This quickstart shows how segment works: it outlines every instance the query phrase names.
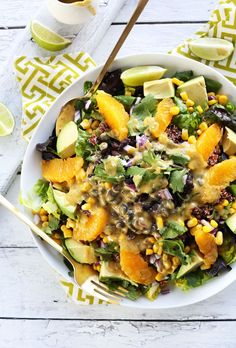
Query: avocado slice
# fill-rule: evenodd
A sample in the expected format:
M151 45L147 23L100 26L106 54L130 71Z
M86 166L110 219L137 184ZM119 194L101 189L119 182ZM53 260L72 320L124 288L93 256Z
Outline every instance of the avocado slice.
M199 76L186 82L177 88L177 93L179 94L183 92L186 92L189 98L190 99L194 101L196 106L200 105L205 110L208 105L208 97L206 87L205 80L203 76Z
M73 104L69 103L62 108L58 118L57 117L56 126L56 136L58 136L64 126L71 121L73 121L75 116L75 108Z
M67 238L69 239L65 239L65 245L69 253L77 262L85 264L92 264L96 262L97 260L95 256L94 248L88 245L85 245L71 238Z
M192 251L190 255L190 261L185 265L181 265L180 269L179 270L176 278L178 279L182 277L188 273L195 270L198 267L202 264L203 264L203 257L201 257L199 253L195 251Z
M159 80L149 81L144 83L144 96L146 96L150 94L155 98L158 99L162 99L170 97L171 98L175 96L175 89L171 78L166 78Z
M234 234L236 234L236 213L234 214L227 219L226 222L227 225Z
M154 282L145 294L145 297L150 300L153 301L155 300L160 292L160 288L159 283L156 282L155 284Z
M57 152L60 157L64 159L73 156L75 153L75 147L78 137L78 129L76 123L72 121L71 121L65 125L62 129L57 139Z
M230 156L236 154L236 133L232 131L232 130L227 127L226 126L225 131L223 138L223 144L222 142L223 149L226 154Z
M75 213L77 205L73 205L69 203L66 197L66 193L53 189L53 192L54 198L61 211L67 216L72 219L76 218L75 217Z
M119 263L117 263L113 261L102 261L101 263L101 267L99 276L99 280L102 282L107 282L108 280L119 281L127 281L136 286L138 286L137 284L129 279L121 269Z

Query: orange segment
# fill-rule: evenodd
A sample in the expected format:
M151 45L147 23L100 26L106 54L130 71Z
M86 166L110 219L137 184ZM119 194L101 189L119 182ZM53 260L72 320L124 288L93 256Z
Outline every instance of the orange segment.
M112 130L119 141L122 141L127 138L128 134L128 126L129 116L125 109L123 105L110 95L102 91L98 91L96 97L96 99L99 111L101 113L105 120L107 124Z
M76 221L76 226L73 232L73 238L78 241L92 241L96 239L103 231L108 221L109 217L108 213L107 212L104 208L100 207L97 207L91 211L91 215L87 216L86 214L81 214L80 218Z
M204 132L203 132L197 140L196 146L197 150L203 157L205 161L207 161L217 145L220 142L222 135L220 126L217 124L213 124Z
M137 246L134 241L128 241L126 238L120 241L120 263L122 271L128 276L130 280L145 285L152 283L155 279L156 274L155 270L148 266L148 263L144 260L140 254Z
M75 158L69 158L64 160L62 159L53 159L49 161L42 160L42 175L46 180L59 183L70 180L76 176L78 175L82 168L84 162L82 158L78 157L73 157Z
M215 242L215 238L212 234L204 232L201 230L197 230L195 234L195 240L198 246L200 251L204 256L204 263L209 269L211 265L214 264L218 256L218 251L217 246Z
M150 129L150 131L153 137L157 138L158 137L164 132L171 122L173 117L173 116L170 112L170 108L174 106L176 106L175 105L171 98L167 98L165 99L164 99L158 104L157 109L156 116L155 114L156 125L154 128Z
M236 180L236 157L234 157L219 163L214 166L210 168L207 174L206 179L209 185L223 186L226 187L228 186L230 182Z

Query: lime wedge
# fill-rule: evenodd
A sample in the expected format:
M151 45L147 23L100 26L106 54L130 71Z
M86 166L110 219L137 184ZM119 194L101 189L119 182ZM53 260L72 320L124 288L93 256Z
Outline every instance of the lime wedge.
M144 82L156 80L160 79L164 74L164 73L168 70L158 66L140 66L132 68L126 70L121 74L121 78L124 84L128 86L134 87L143 85Z
M6 106L1 103L0 104L0 136L5 136L9 135L13 132L14 126L15 124L14 119L11 113Z
M228 57L233 52L234 48L233 44L227 40L215 38L200 38L189 42L189 47L192 52L193 53L197 56L203 59L209 60L216 61L222 60Z
M50 51L58 51L63 49L67 47L71 42L70 40L66 39L50 29L46 27L37 21L32 21L31 24L31 28L30 26L32 36L34 40L40 47Z

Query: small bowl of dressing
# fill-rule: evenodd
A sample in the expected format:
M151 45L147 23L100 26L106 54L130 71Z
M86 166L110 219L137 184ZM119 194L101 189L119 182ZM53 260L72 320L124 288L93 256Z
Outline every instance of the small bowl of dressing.
M92 19L96 15L97 11L98 5L99 0L48 0L47 3L48 8L53 17L60 22L66 24L73 25L85 23Z

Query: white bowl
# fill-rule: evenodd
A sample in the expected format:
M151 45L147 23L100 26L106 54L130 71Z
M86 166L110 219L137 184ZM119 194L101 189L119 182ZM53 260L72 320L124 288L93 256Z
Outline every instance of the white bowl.
M71 25L80 24L84 23L92 19L96 14L98 6L98 0L84 0L75 4L76 3L64 3L58 0L47 0L47 5L50 12L55 19L62 23Z
M95 69L76 81L61 94L47 112L38 126L28 146L23 163L21 181L21 186L22 194L26 197L27 193L41 176L41 154L35 151L36 144L44 142L51 134L61 108L65 103L74 98L83 94L83 85L86 80L94 80L103 66L100 66ZM231 100L236 104L236 89L232 83L220 74L211 68L198 62L179 56L163 54L141 54L117 59L114 63L112 69L133 67L139 65L159 65L167 68L170 76L177 71L192 70L197 75L203 75L218 81L223 85L222 92L228 95ZM176 288L171 291L168 295L160 295L153 303L143 297L136 301L125 300L121 302L124 306L155 309L180 307L198 302L214 295L228 286L236 279L236 264L233 264L231 271L213 279L201 286L186 292ZM68 269L64 264L61 256L38 238L34 237L35 242L42 254L53 268L56 270L66 279L73 282L72 278L68 276ZM28 216L32 218L30 211L27 211Z

